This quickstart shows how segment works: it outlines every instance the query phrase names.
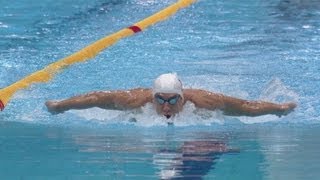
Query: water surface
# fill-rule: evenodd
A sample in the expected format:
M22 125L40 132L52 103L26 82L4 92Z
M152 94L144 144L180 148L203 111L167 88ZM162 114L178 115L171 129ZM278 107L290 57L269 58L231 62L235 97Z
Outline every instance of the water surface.
M319 177L319 156L317 152L320 146L318 141L320 108L318 87L320 87L319 74L320 9L318 0L299 1L289 0L258 1L254 0L238 1L217 1L201 0L190 7L179 12L174 16L132 37L124 39L102 52L90 61L72 66L58 74L53 80L45 84L36 84L28 89L17 92L0 116L0 175L5 179L171 179L313 179ZM73 53L91 43L103 37L130 25L148 16L174 2L173 0L157 1L125 0L89 1L45 1L23 2L0 2L0 87L5 87L53 62ZM168 126L164 119L158 117L149 106L144 107L142 114L94 109L79 111L72 111L54 116L47 112L43 102L49 99L61 99L95 90L109 90L151 86L154 79L161 73L177 72L186 88L201 88L241 98L266 100L275 102L294 101L298 102L298 107L293 113L281 118L270 115L255 118L222 116L220 112L204 112L192 113L192 105L187 106L185 111L175 120L174 126ZM218 147L229 149L226 153L217 152ZM137 119L136 123L130 122L131 117Z

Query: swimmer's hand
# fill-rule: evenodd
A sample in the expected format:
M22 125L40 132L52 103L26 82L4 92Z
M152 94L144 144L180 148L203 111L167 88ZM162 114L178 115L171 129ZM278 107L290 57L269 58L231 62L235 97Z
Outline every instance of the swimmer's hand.
M58 101L47 101L45 104L48 110L51 114L55 114L62 113L64 112L58 108Z
M294 110L297 106L297 104L292 102L288 103L286 103L280 104L279 112L278 110L275 114L276 115L279 117L284 116L288 114Z

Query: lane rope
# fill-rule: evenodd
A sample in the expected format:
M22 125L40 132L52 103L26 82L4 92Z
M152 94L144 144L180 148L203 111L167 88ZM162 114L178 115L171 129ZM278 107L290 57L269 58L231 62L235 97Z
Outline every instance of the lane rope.
M41 70L37 71L10 85L0 90L0 110L2 111L16 91L29 87L32 83L43 83L47 82L52 79L55 74L73 64L85 61L94 57L100 52L115 43L119 40L132 35L141 31L152 25L165 20L169 17L175 14L179 9L185 8L189 6L197 0L178 0L177 2L142 20L138 22L133 25L116 32L97 41L70 55L51 64L50 64Z

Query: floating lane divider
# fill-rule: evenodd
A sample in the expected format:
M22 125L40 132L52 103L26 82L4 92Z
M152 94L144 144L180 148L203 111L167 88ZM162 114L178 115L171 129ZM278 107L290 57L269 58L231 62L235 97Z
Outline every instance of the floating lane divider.
M52 79L55 74L61 70L75 63L82 62L95 57L98 53L117 42L117 41L121 39L132 35L138 32L142 31L148 27L154 24L164 20L173 15L180 9L185 8L189 6L197 0L180 0L175 3L156 13L144 19L129 27L123 29L110 35L103 38L85 47L79 51L55 62L47 66L41 70L37 71L26 77L0 90L0 110L2 111L16 91L29 87L32 83L43 83L47 82Z

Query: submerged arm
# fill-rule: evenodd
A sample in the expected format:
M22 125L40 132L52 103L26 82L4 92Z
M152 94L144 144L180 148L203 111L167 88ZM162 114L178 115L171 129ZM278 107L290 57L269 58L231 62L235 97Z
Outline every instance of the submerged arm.
M263 101L252 101L240 99L211 92L202 90L190 90L185 94L189 94L189 99L194 103L196 107L212 110L218 109L223 111L224 114L234 116L256 116L269 114L273 114L279 116L286 115L290 112L296 107L296 103L287 103L279 104Z
M138 108L144 105L148 102L151 102L151 90L139 88L140 89L134 89L126 91L99 91L73 97L60 101L48 101L45 103L47 107L49 112L54 113L61 113L68 110L73 109L85 109L95 107L97 107L105 109L122 110Z

